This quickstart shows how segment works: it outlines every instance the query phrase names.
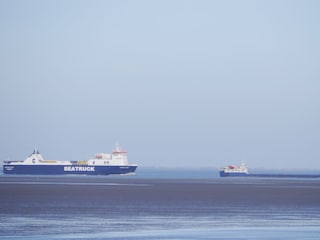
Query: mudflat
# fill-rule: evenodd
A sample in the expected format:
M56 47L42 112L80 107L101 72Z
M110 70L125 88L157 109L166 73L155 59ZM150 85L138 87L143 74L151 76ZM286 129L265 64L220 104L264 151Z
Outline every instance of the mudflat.
M320 207L320 181L299 179L290 180L282 179L218 179L150 179L120 178L68 177L9 177L1 176L0 181L0 213L53 213L64 212L106 214L130 213L135 214L159 212L161 214L176 212L178 214L205 214L238 209L239 210L274 208Z

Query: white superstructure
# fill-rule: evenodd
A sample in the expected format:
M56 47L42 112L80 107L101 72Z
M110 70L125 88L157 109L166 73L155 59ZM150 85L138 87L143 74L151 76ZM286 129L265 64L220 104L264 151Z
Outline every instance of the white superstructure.
M88 165L103 166L109 166L107 165L114 166L127 166L129 165L127 157L127 151L124 150L120 148L120 147L117 143L112 153L111 154L101 153L97 153L94 158L90 159L87 161L86 161Z
M74 162L75 161L53 160L45 160L39 152L40 151L34 150L33 153L24 160L18 161L11 161L7 164L16 165L71 165L77 163L75 164L94 166L127 166L129 165L127 157L127 151L121 149L119 145L117 143L116 146L111 154L101 153L96 154L94 157L88 160L82 160Z
M39 152L38 150L34 150L32 154L28 156L25 160L17 161L13 161L7 162L7 164L14 165L69 165L73 164L69 161L59 160L45 160Z
M234 165L230 165L228 166L223 168L224 172L227 173L244 173L248 174L248 170L244 163L243 163L239 166Z

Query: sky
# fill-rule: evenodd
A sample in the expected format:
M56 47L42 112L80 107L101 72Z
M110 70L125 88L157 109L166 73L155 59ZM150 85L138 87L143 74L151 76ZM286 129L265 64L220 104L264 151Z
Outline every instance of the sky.
M116 142L128 151L129 163L137 163L141 167L206 167L218 167L245 162L249 168L320 168L320 2L308 0L300 1L268 0L184 1L180 0L130 1L65 0L48 1L0 0L0 160L24 160L36 146L46 159L76 160L88 159L98 152L111 152Z

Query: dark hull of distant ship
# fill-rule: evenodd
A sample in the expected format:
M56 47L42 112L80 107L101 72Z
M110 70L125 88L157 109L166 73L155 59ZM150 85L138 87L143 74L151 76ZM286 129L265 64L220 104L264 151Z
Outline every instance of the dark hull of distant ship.
M245 172L226 172L222 170L222 171L219 172L221 178L222 177L242 177L247 176L249 175Z
M3 174L19 174L42 175L59 175L68 174L89 175L112 175L133 174L137 167L136 165L120 166L99 166L77 165L13 165L9 164L7 165L3 165Z

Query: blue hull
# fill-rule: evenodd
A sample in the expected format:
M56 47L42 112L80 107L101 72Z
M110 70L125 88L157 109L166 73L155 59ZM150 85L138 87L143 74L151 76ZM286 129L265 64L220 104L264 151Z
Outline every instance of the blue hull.
M248 176L248 174L246 173L239 172L229 173L231 172L227 173L223 171L218 172L220 173L220 177L241 177Z
M20 174L43 175L58 175L69 174L90 175L106 175L121 174L125 174L134 173L137 167L138 166L98 166L76 165L3 165L3 174Z

